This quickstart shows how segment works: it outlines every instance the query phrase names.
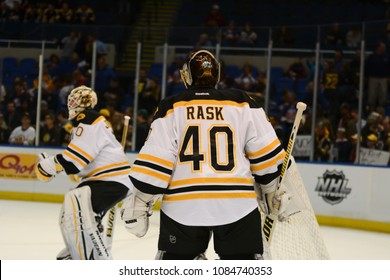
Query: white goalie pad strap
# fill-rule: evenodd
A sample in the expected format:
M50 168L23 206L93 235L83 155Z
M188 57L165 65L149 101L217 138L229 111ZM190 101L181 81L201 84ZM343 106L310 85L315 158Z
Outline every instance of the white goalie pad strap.
M65 195L62 218L60 216L60 226L66 245L70 252L73 260L105 260L112 259L111 255L101 234L98 228L98 225L95 219L95 214L92 209L91 200L91 191L89 186L82 186L84 187L74 189Z

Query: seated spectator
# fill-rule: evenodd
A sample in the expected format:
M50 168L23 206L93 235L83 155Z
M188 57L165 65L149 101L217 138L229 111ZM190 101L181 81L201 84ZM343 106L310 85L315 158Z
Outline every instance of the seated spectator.
M60 59L58 55L56 54L51 54L48 60L48 61L44 62L47 67L48 74L52 77L54 77L58 76L61 70L60 67Z
M25 11L23 17L22 21L27 23L32 22L30 23L35 23L42 22L42 16L43 13L41 8L36 7L36 5L31 3L27 6Z
M295 40L294 36L292 32L288 27L283 25L273 34L273 42L276 48L277 47L290 47L294 44Z
M146 109L150 115L151 114L154 113L155 109L156 109L161 97L161 89L157 78L153 77L155 78L150 79L150 82L148 87L143 91L141 96L140 97L139 104L140 108Z
M110 119L113 131L115 136L118 141L121 141L123 128L123 113L115 109L115 104L111 102L109 102L108 104L107 102L105 109L107 109L110 113ZM131 130L131 124L129 124L129 130Z
M285 129L280 123L279 117L275 115L269 115L268 117L270 122L274 129L276 133L276 134L280 141L282 146L285 148L283 149L287 149L288 137L288 136Z
M91 24L95 23L95 13L93 9L86 4L84 3L78 8L76 10L74 15L75 23L84 24Z
M63 74L65 75L61 75L59 79L60 81L60 87L58 93L58 98L57 109L61 110L62 109L67 109L67 99L69 94L71 90L75 88L75 87L72 80L72 75L70 74Z
M334 145L335 154L336 158L333 160L336 162L341 162L345 163L350 161L350 158L352 150L352 143L347 137L345 128L341 127L339 127L336 134L336 139Z
M149 115L148 111L144 109L140 109L137 114L137 121L136 140L136 145L135 149L136 151L140 151L148 135L150 127L148 123L148 119Z
M56 21L59 23L68 24L70 24L74 22L74 11L70 8L69 3L65 2L63 2L61 8L60 7L57 11Z
M219 5L215 4L214 3L211 7L211 10L204 20L204 26L209 27L221 27L225 25L225 18L224 14L220 11L220 9Z
M90 82L88 78L78 69L74 71L73 71L71 75L72 77L72 82L75 88L76 87L83 85L90 85Z
M241 75L235 79L235 81L238 87L242 88L245 86L247 89L245 90L249 90L248 89L249 86L251 91L254 86L255 86L256 82L256 80L253 74L253 68L251 64L247 62L248 63L244 63Z
M75 51L76 46L79 39L78 35L75 31L71 31L69 34L61 39L62 53L61 58L62 60L66 60L70 58L72 53Z
M40 129L40 138L39 145L44 146L59 146L58 138L59 134L58 132L58 128L55 124L54 116L51 114L46 114L44 118L44 124Z
M12 101L15 105L16 108L19 108L24 100L29 99L30 101L31 97L26 88L25 82L19 77L17 77L14 82L9 92L7 99L8 101Z
M7 104L7 105L4 116L5 118L5 120L8 125L9 130L11 131L15 128L20 125L21 121L21 117L17 112L15 103L13 101L9 101ZM7 141L8 143L8 138Z
M35 130L31 125L31 119L30 114L26 113L22 116L21 121L21 126L16 127L11 133L9 138L9 142L10 144L19 145L32 145L34 144L35 136Z
M168 81L167 86L166 95L167 97L170 96L179 94L185 90L185 87L180 75L179 71L176 71L173 75L171 80Z
M59 67L61 72L65 74L70 74L77 70L78 70L82 73L86 73L88 69L91 66L87 65L87 64L85 60L81 60L79 55L75 52L72 52L68 60L62 60Z
M48 115L54 116L54 110L50 109L48 103L46 100L41 100L40 117L40 126L43 126L45 123L45 117Z
M266 72L262 71L259 71L257 76L255 85L256 91L257 92L259 92L263 94L265 93L267 83L267 79Z
M281 123L286 130L287 131L291 131L292 129L296 114L297 111L296 106L297 103L296 94L292 91L286 89L283 93L282 99L282 103L279 107L279 111L281 112L281 117L280 119Z
M369 135L373 135L378 136L380 132L381 127L379 122L380 116L377 112L371 112L367 119L366 123L362 128L361 132L362 140L362 146L364 147L368 147L368 145L367 140Z
M344 42L345 34L344 36L341 30L338 22L334 22L332 26L332 28L326 36L325 41L325 45L328 47L336 47L340 46L344 44Z
M122 107L125 102L125 96L126 92L125 91L121 86L117 77L112 77L109 83L108 87L104 93L101 100L105 102L102 103L106 104L110 103L115 104L115 109L121 112L122 108Z
M185 56L181 55L177 55L176 57L175 55L174 61L169 65L167 70L168 78L173 75L174 72L177 71L181 70L183 65L185 61Z
M366 147L369 149L382 150L383 147L384 146L379 143L381 142L378 142L378 136L376 134L372 133L373 134L369 134L366 138Z
M362 38L362 34L360 28L356 27L354 27L346 33L346 37L345 40L346 44L349 48L353 48L355 49L360 46L360 45Z
M59 132L58 141L59 145L63 147L67 147L70 142L71 138L71 131L73 127L72 123L68 119L67 109L63 109L58 112L56 116L57 118L57 124Z
M6 100L6 96L7 94L5 86L2 84L0 84L0 111L2 111L4 109L3 106L4 103L2 103Z
M108 88L110 84L111 79L115 78L116 74L114 70L106 63L106 59L103 57L101 57L97 59L96 76L95 90L97 94L101 94L105 92Z
M195 45L195 50L203 49L207 49L212 47L213 45L210 39L209 40L209 35L207 33L203 33L201 34L200 34L198 42Z
M236 46L237 40L238 40L240 36L239 32L236 29L236 25L234 21L232 19L230 22L229 20L229 24L222 32L222 38L221 45L224 46L228 47L232 47Z
M316 126L315 131L315 144L314 159L315 161L324 162L328 162L330 158L331 142L331 140L329 134L330 134L328 129L324 123L320 121Z
M250 22L246 22L244 27L240 32L240 36L238 40L237 45L243 47L250 47L254 46L257 39L257 33L253 30Z
M344 131L345 137L350 141L352 140L352 136L356 134L357 132L357 119L355 115L352 111L349 104L347 103L342 103L339 110L340 110L340 116L341 116L338 122L338 129L343 129Z
M22 0L5 0L4 2L7 8L7 20L17 22L21 21L23 13L21 5Z
M43 10L43 14L42 21L44 23L55 23L57 19L57 12L54 5L52 3L48 3L46 8Z
M306 76L306 69L302 61L302 58L300 57L296 57L292 64L288 67L285 73L286 76L291 78L295 80L296 80L307 77Z
M91 34L87 36L87 39L85 47L85 59L88 65L92 65L93 47L94 43L96 43L96 58L98 59L107 55L108 54L108 50L104 42L98 39L95 35Z
M8 126L5 120L3 113L0 112L0 144L4 144L8 143L9 135L10 131Z

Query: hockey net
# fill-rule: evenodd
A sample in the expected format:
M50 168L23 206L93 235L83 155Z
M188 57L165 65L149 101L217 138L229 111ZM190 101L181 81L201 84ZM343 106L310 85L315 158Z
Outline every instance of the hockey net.
M267 242L264 238L265 259L285 260L289 259L294 260L317 260L330 259L328 251L322 236L321 231L301 177L297 166L292 156L291 158L292 162L285 175L284 182L288 187L289 190L292 186L294 188L293 192L301 198L304 204L306 209L289 217L288 222L277 222L275 226L271 243L269 247ZM265 217L262 213L262 220L264 221Z

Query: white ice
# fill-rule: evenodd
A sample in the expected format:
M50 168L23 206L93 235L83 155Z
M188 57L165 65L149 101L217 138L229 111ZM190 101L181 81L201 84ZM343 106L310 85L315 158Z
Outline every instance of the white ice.
M64 246L58 224L58 216L61 205L56 203L46 203L0 200L0 260L52 260ZM390 234L329 227L321 227L322 233L332 259L337 260L390 260ZM127 232L119 218L116 219L113 245L113 258L117 260L154 260L157 246L159 213L155 212L151 218L151 226L146 236L142 238L136 238ZM211 259L218 258L213 251L211 242L207 255Z

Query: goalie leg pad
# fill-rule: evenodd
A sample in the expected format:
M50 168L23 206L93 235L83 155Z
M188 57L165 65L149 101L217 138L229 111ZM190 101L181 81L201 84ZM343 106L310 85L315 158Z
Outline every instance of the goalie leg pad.
M63 211L60 218L60 226L66 245L70 252L72 259L77 260L89 260L94 259L105 260L112 259L111 255L100 231L96 219L97 215L93 212L91 202L91 191L89 186L82 186L84 187L74 189L66 194L63 207Z

